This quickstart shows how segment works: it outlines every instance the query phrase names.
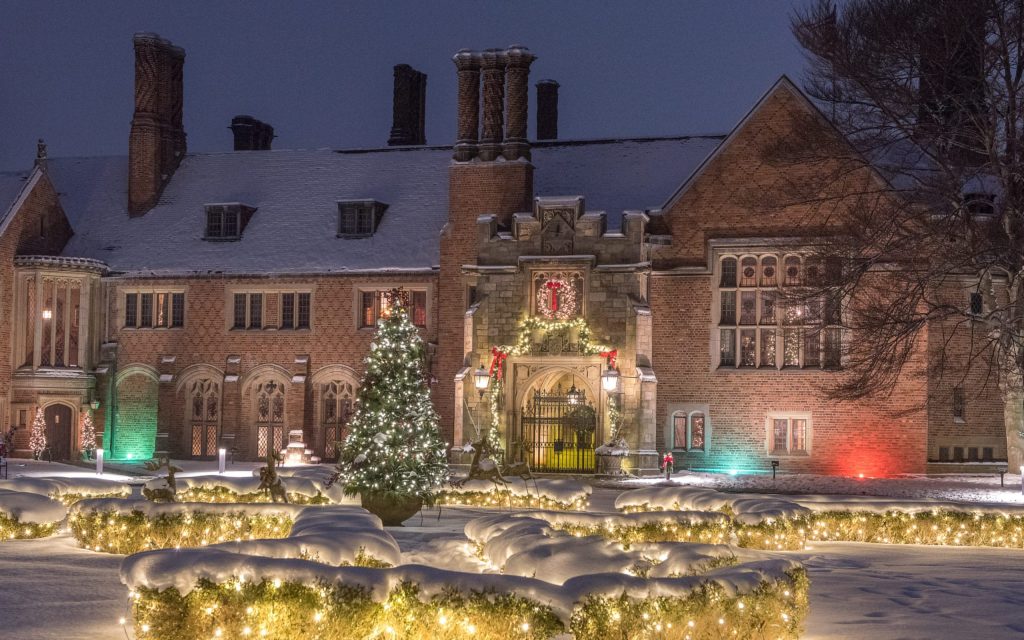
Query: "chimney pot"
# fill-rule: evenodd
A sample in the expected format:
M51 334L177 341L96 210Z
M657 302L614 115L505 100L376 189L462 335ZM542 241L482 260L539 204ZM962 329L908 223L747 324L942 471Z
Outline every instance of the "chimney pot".
M504 136L504 116L505 76L507 57L504 50L499 49L487 49L482 54L483 98L483 124L479 154L481 159L487 161L495 160L501 153Z
M536 136L537 140L553 140L558 138L558 99L559 83L553 80L548 79L539 81L536 86L537 104Z
M478 149L480 97L481 54L463 48L453 56L453 61L457 69L458 83L457 139L453 156L456 161L465 162L477 157Z
M270 150L274 133L272 126L248 115L238 115L232 118L230 128L234 136L234 151L265 150Z
M398 64L394 68L393 115L393 124L388 142L389 146L404 145L421 145L426 143L424 126L425 122L425 112L426 74L418 71L406 64Z
M527 140L529 69L536 57L523 45L513 45L506 50L507 102L507 120L505 142L503 148L503 154L506 159L530 158L529 144Z

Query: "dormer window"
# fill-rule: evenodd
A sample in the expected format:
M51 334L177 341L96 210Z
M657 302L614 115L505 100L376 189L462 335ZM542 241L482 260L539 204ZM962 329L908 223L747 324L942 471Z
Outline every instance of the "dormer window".
M338 237L353 238L367 237L373 235L388 205L375 200L357 200L353 201L338 201Z
M240 239L246 225L256 209L240 203L223 203L206 205L206 228L204 239L210 241L236 241Z
M964 196L964 206L967 213L973 215L992 216L995 212L995 206L994 204L995 198L992 194L980 193L966 193Z

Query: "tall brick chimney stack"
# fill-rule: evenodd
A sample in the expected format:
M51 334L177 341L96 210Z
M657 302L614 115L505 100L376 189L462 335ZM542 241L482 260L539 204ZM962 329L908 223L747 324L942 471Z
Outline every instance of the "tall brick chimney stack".
M558 99L559 83L553 80L547 79L537 83L536 88L537 104L536 127L536 140L553 140L558 138Z
M479 157L485 161L493 161L501 154L504 137L504 119L505 77L507 58L505 51L498 49L489 49L482 52L481 61L483 88L483 124L480 140Z
M274 136L274 130L272 126L248 115L239 115L232 118L230 128L233 134L235 151L260 150L270 150Z
M135 106L129 141L128 211L131 217L142 215L155 204L163 188L186 153L186 137L182 123L184 50L153 33L142 33L134 35L135 64Z
M520 45L513 45L506 50L507 102L507 119L503 155L508 161L520 158L530 158L530 150L527 136L528 118L529 67L536 58L527 48Z
M390 146L426 144L425 131L425 118L426 74L416 70L406 64L399 64L394 67L393 123L388 142Z
M457 71L458 80L457 137L454 154L454 160L461 162L472 160L478 153L481 59L480 54L463 48L453 58Z

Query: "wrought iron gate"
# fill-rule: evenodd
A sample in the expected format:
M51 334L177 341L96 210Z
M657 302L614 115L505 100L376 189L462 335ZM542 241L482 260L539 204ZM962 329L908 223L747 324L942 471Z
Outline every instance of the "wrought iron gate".
M512 441L522 441L532 448L528 455L531 468L536 471L549 472L593 473L595 469L594 449L595 445L596 411L581 392L578 402L571 403L566 394L560 391L555 393L542 393L537 391L523 409L517 433L513 433Z

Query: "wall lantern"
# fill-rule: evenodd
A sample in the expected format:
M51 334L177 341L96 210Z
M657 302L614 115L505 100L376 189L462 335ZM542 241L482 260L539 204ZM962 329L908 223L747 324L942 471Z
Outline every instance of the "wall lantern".
M573 384L568 391L567 396L568 403L571 405L578 405L581 401L582 397L582 393Z
M490 375L484 368L482 364L474 373L474 385L480 396L482 398L485 391L489 385Z
M607 368L601 375L602 387L606 392L611 393L615 392L617 390L620 376L618 370L614 368Z
M99 400L93 400L90 402L90 406L92 410L97 410L100 408L100 404L101 404Z
M43 309L42 312L42 317L44 320L48 320L52 319L52 311L49 309Z

